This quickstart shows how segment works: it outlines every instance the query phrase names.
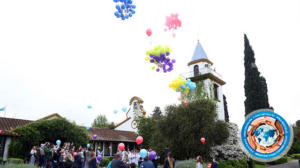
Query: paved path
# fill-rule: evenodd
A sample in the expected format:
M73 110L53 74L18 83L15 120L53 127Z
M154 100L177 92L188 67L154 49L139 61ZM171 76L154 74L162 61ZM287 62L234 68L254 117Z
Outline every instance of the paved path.
M298 168L299 166L298 160L293 160L287 163L276 165L266 167L268 168Z

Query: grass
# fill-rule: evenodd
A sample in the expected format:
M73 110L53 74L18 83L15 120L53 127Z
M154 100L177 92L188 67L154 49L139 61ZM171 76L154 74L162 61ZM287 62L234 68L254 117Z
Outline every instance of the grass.
M1 168L37 168L35 166L27 164L18 164L16 165L6 165Z
M266 168L266 166L264 165L259 164L255 164L254 167L255 168Z
M196 160L187 160L183 161L180 161L176 162L175 168L196 168ZM207 163L204 163L203 168L207 168Z

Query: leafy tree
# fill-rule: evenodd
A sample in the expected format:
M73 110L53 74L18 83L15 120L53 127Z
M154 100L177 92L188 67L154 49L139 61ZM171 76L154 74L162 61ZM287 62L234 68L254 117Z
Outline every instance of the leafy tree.
M97 116L94 120L92 124L92 127L97 128L107 128L114 129L115 125L113 122L109 123L105 115L101 115L101 114Z
M153 119L158 120L162 118L162 113L160 107L158 107L156 106L153 112L152 117Z
M56 140L61 139L62 143L67 142L73 142L77 146L87 143L89 139L87 132L85 129L70 122L64 118L57 118L59 119L46 120L42 120L30 123L22 127L17 127L13 132L17 133L21 136L13 140L16 141L11 144L10 152L9 150L10 158L20 154L26 157L33 145L40 145L41 143L48 142L55 144Z
M254 51L253 51L251 45L250 47L249 41L246 35L244 35L244 47L245 45L244 54L245 78L244 85L246 100L244 101L245 107L245 115L249 114L250 113L255 110L262 108L270 108L268 100L268 93L266 81L264 77L259 75L261 74L260 73L255 63Z
M94 120L92 124L92 127L99 128L106 128L108 124L108 121L105 115L101 115L101 114L97 116Z
M225 117L225 121L228 122L229 122L229 117L227 105L226 97L227 96L223 95L224 109Z
M166 114L159 120L154 120L150 118L142 119L144 123L140 123L138 129L138 133L143 136L147 142L144 144L152 148L162 156L165 147L169 147L177 159L183 159L196 157L199 154L205 158L209 158L210 148L214 145L220 145L226 140L229 135L226 122L216 120L217 115L215 102L206 99L202 99L189 103L188 107L181 105L171 105L166 107ZM206 141L203 145L200 141L201 137L205 137Z
M155 120L153 118L147 117L149 118L141 118L138 122L137 129L138 127L138 134L143 137L143 142L142 144L143 148L147 148L146 149L150 147L151 141L153 139L153 135L155 130Z
M296 121L296 122L293 127L294 135L294 141L291 148L289 152L289 154L299 154L300 152L300 120Z

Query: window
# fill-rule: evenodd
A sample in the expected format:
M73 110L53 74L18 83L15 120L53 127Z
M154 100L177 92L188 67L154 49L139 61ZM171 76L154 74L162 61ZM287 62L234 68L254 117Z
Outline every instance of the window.
M218 95L218 85L214 84L214 95L215 99L219 100Z
M200 66L196 65L194 67L194 76L198 76L199 74L199 67Z

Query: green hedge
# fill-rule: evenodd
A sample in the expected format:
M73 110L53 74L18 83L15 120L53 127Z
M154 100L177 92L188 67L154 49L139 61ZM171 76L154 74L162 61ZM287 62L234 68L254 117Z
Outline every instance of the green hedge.
M107 167L107 166L109 163L113 158L111 157L104 157L100 163L99 166L103 167Z
M4 158L0 157L0 165L2 163L3 159Z
M24 162L24 160L19 158L8 158L7 161L8 163L19 164L23 164Z
M219 163L219 168L248 168L247 160L245 159L241 160L229 160L223 161Z
M274 165L281 164L289 162L288 161L288 157L283 157L279 159L272 162L270 162L267 164Z
M6 165L1 168L37 168L35 166L27 164L19 164L17 165Z
M296 159L300 159L300 154L293 154L294 158Z

